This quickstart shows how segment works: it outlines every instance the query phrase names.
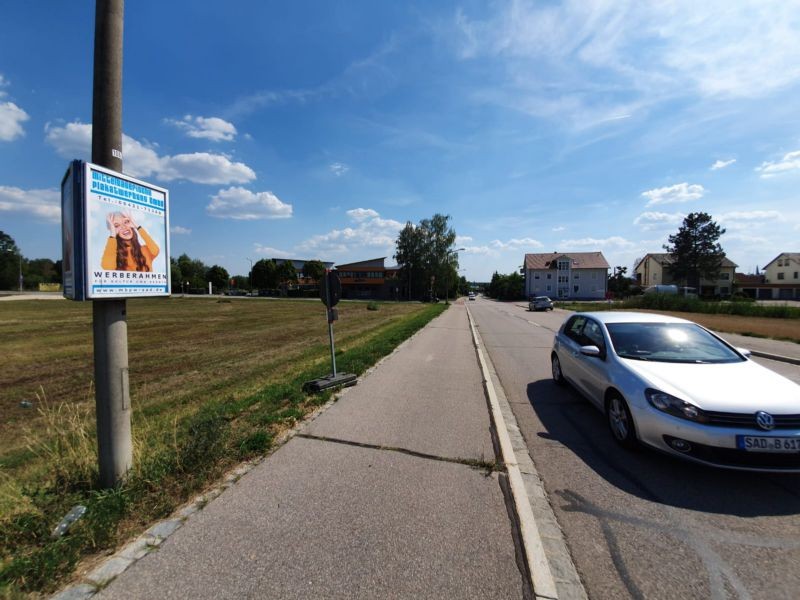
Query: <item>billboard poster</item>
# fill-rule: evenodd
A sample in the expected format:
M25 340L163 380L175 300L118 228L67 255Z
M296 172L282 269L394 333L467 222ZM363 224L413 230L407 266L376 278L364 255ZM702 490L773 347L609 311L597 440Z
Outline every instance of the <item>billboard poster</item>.
M86 162L84 178L85 194L85 224L86 296L91 299L129 297L165 296L170 294L168 190Z
M97 165L80 161L72 161L62 182L62 254L64 297L76 300L168 296L170 291L169 228L168 212L169 200L167 190Z

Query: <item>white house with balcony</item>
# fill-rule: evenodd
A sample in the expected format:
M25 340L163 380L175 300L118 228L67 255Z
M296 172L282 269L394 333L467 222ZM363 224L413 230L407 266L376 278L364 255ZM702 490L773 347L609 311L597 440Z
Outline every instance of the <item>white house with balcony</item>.
M523 269L525 280L525 293L527 297L538 296L547 296L557 299L583 299L587 300L602 299L606 298L609 265L601 252L573 252L563 253L555 252L542 254L526 254Z

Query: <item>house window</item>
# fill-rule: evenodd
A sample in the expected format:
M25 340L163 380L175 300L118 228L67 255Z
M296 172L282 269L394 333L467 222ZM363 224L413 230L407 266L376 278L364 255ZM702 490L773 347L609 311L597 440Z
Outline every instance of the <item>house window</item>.
M568 283L568 276L566 275L559 275L558 278L558 282L559 284L564 283Z
M785 276L786 275L782 272L779 272L777 275L777 279L780 280L784 280Z
M561 270L568 270L570 265L570 264L569 260L559 260L558 263L558 269Z
M720 280L729 280L730 278L730 274L726 272L724 273L720 273Z
M551 289L551 285L548 284L546 287L546 291L550 292L552 291Z
M575 279L573 280L578 280L579 278L579 274L577 273L575 273L573 278Z
M794 279L798 279L798 276L799 274L796 270L794 273Z
M535 273L534 275L534 279L536 280L540 279L540 277L539 273Z
M729 288L727 287L720 287L720 294L724 296L729 294Z
M552 279L552 273L547 273L547 279L550 280Z
M657 281L657 275L658 274L654 273L652 275L652 280L653 282Z
M573 291L575 294L579 293L580 289L580 286L578 285L574 285L573 287Z

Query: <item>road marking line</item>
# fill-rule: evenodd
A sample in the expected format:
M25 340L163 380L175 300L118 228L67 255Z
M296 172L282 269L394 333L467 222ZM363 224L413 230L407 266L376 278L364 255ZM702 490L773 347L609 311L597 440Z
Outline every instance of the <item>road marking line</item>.
M539 530L535 520L519 466L498 400L496 393L470 310L466 309L485 384L485 388L490 401L492 418L496 429L503 459L506 468L518 519L525 558L531 578L531 585L535 596L557 599L558 595L556 586L544 548Z

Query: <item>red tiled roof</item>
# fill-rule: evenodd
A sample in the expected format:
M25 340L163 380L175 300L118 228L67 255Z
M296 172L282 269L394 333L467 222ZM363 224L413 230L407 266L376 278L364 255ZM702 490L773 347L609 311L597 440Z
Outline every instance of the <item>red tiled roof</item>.
M561 258L569 258L572 262L571 269L608 269L609 265L601 252L562 252L564 253L525 254L525 270L556 268L556 259Z

